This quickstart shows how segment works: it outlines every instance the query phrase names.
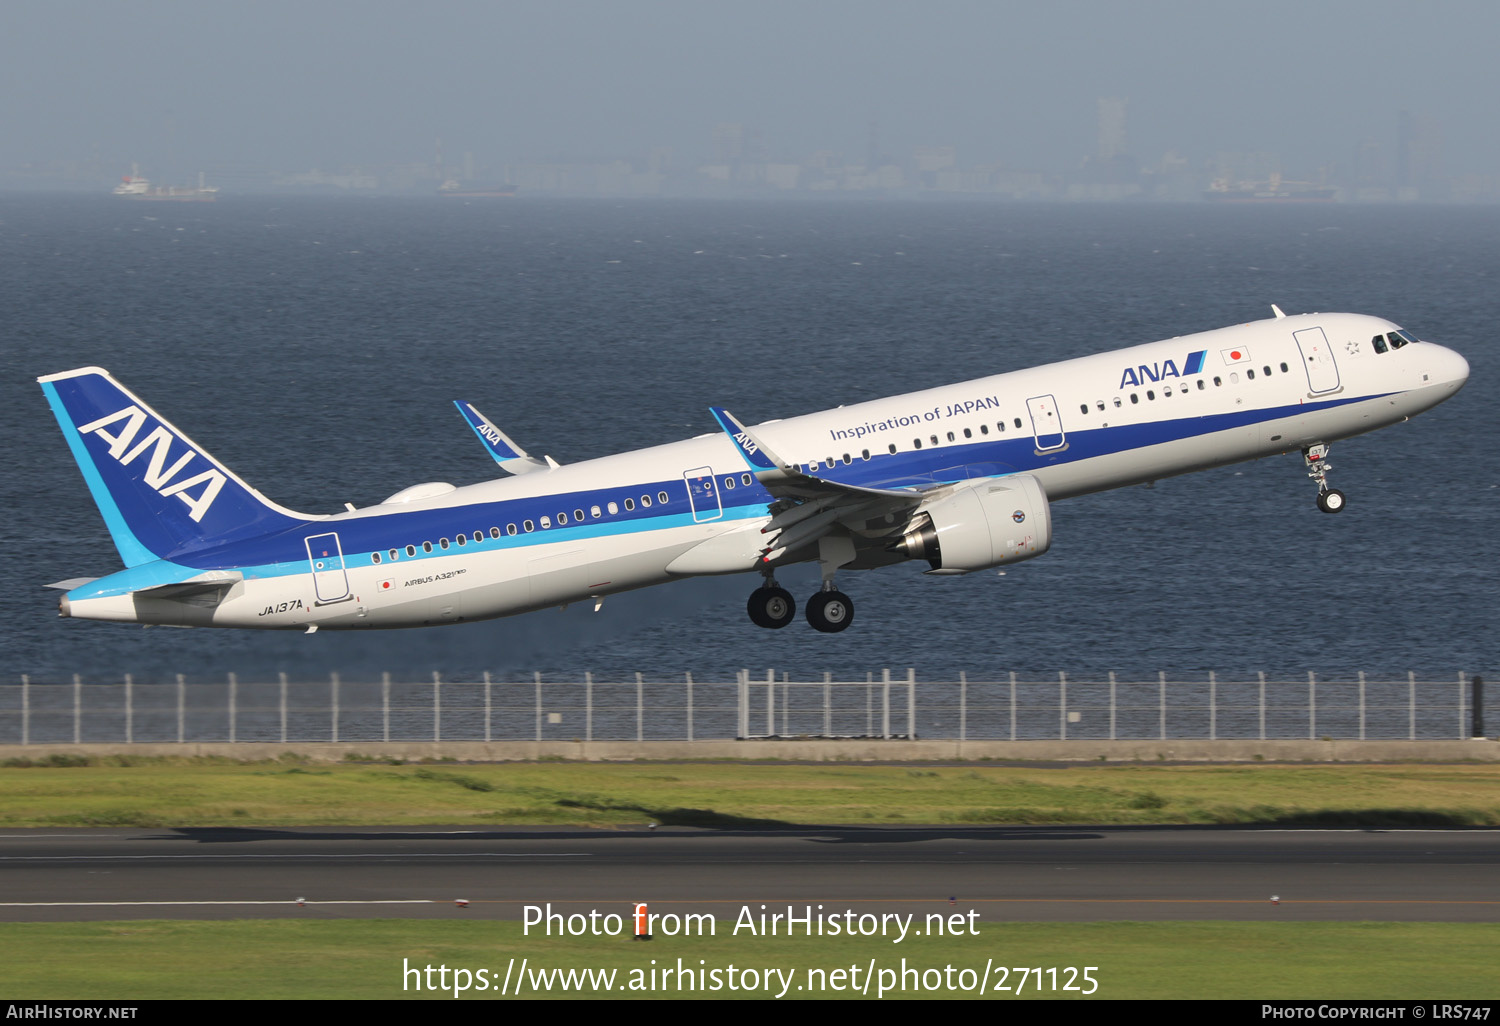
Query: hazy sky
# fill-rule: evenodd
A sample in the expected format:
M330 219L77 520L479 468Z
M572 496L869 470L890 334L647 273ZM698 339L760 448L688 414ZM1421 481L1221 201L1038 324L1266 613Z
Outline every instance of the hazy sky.
M871 120L878 123L882 151L903 158L917 145L957 144L961 161L1056 169L1073 167L1096 149L1098 96L1129 97L1129 149L1147 163L1171 148L1198 162L1221 149L1277 151L1291 167L1348 162L1360 140L1393 143L1397 110L1407 107L1440 125L1447 172L1500 168L1500 134L1493 111L1500 92L1500 3L1283 0L1225 3L930 0L618 0L430 0L426 2L7 0L0 7L0 166L31 160L101 158L180 168L237 164L286 170L430 159L439 136L450 161L471 150L480 161L641 156L654 146L671 146L682 164L706 158L713 124L729 120L759 131L772 157L799 161L826 147L863 161Z

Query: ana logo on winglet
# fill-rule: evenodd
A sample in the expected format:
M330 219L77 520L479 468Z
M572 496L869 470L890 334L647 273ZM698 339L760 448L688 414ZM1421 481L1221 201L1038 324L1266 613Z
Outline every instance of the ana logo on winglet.
M758 453L759 449L755 442L744 432L738 432L733 437L747 455L754 455Z
M94 434L109 445L108 454L123 466L128 466L149 449L150 453L144 472L137 475L144 483L164 497L176 496L188 506L190 519L200 523L227 481L225 475L213 467L181 480L179 475L199 452L190 447L168 466L173 442L178 439L164 425L158 424L136 444L136 438L149 418L138 406L133 405L77 428L81 434ZM105 429L122 421L126 421L116 434L107 433ZM202 486L195 496L188 490Z

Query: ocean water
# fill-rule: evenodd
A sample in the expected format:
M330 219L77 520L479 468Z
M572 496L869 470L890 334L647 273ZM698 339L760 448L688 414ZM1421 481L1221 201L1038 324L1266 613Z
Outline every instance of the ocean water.
M878 203L487 201L226 197L214 205L184 205L0 195L0 478L6 514L0 520L0 678L188 680L359 677L473 679L486 670L497 680L660 677L730 680L741 666L811 680L914 667L920 679L1043 678L1150 678L1301 676L1452 677L1494 670L1500 410L1494 400L1500 211L1477 208L1098 206ZM844 634L819 635L801 621L774 633L750 626L742 607L756 575L698 580L507 620L407 631L303 634L155 629L58 619L49 581L113 572L120 563L34 378L89 363L104 366L254 486L287 506L316 513L372 504L416 481L475 482L494 468L448 401L469 398L531 451L569 462L716 430L707 406L720 403L751 423L1260 318L1276 303L1288 312L1350 310L1382 315L1468 356L1473 376L1457 398L1410 422L1334 446L1332 480L1350 499L1341 516L1320 515L1298 456L1287 456L1057 503L1053 551L1000 575L924 578L920 563L840 576L858 610ZM781 575L800 601L817 588L815 568Z

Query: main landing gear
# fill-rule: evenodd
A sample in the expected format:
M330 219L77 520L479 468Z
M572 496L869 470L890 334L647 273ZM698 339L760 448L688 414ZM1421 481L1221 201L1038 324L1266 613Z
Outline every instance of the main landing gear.
M795 618L796 604L791 594L780 587L771 578L766 585L753 591L747 603L747 611L752 622L763 628L778 629L787 625ZM826 633L835 633L846 629L853 620L854 606L851 597L831 588L819 592L809 599L805 611L807 621L816 630Z
M1332 468L1327 462L1329 447L1324 444L1317 444L1301 450L1308 470L1308 476L1318 484L1319 490L1317 501L1318 508L1324 513L1337 513L1343 510L1346 502L1344 494L1340 490L1328 488L1327 474Z

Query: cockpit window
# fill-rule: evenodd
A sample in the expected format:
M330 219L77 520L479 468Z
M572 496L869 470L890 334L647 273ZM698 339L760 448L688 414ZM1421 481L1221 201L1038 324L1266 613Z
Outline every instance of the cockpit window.
M1382 335L1375 335L1372 340L1372 346L1377 354L1385 354L1388 350L1387 343Z
M1419 340L1405 330L1399 330L1394 334L1404 339L1408 342L1416 342Z
M1392 349L1398 349L1407 345L1410 339L1404 336L1404 334L1399 332L1388 333L1387 338Z

